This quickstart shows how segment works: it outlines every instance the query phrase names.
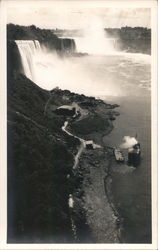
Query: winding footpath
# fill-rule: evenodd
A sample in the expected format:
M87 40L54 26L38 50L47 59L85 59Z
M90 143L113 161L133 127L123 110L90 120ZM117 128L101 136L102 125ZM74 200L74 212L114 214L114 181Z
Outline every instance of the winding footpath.
M80 157L82 153L86 147L86 140L83 139L75 135L74 135L67 130L68 125L69 125L68 121L65 121L63 126L62 127L62 131L63 131L70 136L75 138L79 140L80 142L80 146L79 146L77 154L75 156L73 168L73 170L77 169L78 164L79 160ZM78 240L77 233L77 229L75 223L73 219L73 217L71 214L71 226L75 241L76 243ZM73 203L74 205L73 195L71 194L69 194L68 204L69 206L70 212L73 211ZM93 147L94 149L97 148L101 148L101 146L93 143Z
M75 161L73 167L73 169L76 169L78 164L79 158L81 155L86 145L86 141L83 139L79 137L74 135L67 130L67 127L69 123L67 122L69 121L65 121L64 125L62 127L62 131L63 131L69 135L70 136L75 138L79 140L80 142L81 143L77 153L75 157Z
M62 127L62 131L63 131L68 134L68 135L73 137L79 140L80 142L81 143L77 153L75 157L75 162L73 168L74 169L76 169L78 164L79 158L81 155L83 151L86 146L86 140L83 139L75 135L74 135L67 130L68 124L69 124L68 121L65 121L64 125ZM94 149L99 148L101 148L101 146L97 144L93 143L93 147Z

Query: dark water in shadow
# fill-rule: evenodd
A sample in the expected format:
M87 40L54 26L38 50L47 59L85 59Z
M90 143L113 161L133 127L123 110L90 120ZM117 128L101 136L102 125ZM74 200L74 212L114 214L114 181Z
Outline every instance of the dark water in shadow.
M134 97L112 98L112 101L121 105L118 110L121 114L114 123L114 129L111 134L105 137L104 141L106 145L117 146L121 144L123 136L127 135L134 136L137 132L138 136L138 139L141 145L141 164L136 168L131 167L126 164L117 164L114 158L111 161L112 191L115 205L123 219L123 225L124 229L122 233L122 239L124 243L151 243L151 119L150 98L148 94L147 96L138 98ZM124 152L126 157L127 159L127 152Z

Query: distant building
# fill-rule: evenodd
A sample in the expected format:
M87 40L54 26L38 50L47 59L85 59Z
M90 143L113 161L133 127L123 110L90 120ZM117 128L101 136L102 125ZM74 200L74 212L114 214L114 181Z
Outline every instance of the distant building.
M65 105L58 107L55 111L55 113L59 115L72 116L76 114L76 108L72 106Z
M93 141L91 140L87 141L85 143L87 149L94 149Z

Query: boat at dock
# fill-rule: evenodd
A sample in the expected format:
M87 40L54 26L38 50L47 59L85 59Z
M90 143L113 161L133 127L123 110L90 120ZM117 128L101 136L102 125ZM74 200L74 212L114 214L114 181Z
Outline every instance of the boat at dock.
M114 155L117 162L124 162L125 159L122 152L119 148L114 148Z

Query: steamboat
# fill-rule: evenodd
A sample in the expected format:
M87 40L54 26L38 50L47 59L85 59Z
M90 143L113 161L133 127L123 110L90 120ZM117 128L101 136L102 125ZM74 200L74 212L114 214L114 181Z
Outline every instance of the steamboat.
M138 143L140 142L136 143L133 147L128 149L128 162L129 164L138 165L140 162L141 149L140 148L140 143Z

